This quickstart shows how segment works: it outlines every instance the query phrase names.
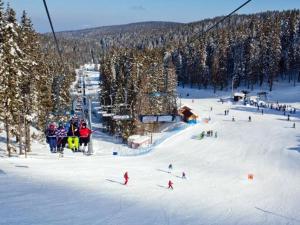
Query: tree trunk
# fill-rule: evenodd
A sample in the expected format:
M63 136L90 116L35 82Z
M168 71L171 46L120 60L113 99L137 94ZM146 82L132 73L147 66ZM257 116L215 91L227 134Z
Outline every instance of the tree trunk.
M22 145L22 125L21 114L19 111L18 115L18 119L19 119L18 123L18 127L19 133L17 135L19 143L19 155L22 155L23 154Z
M30 127L31 123L25 119L24 121L25 125L25 139L26 137L25 141L26 139L25 144L26 148L25 149L26 152L31 152L31 142Z
M269 84L269 90L271 93L273 85L273 81L271 80Z
M5 118L5 122L6 134L7 138L6 136L6 142L7 146L8 156L11 157L10 141L9 125L8 121L8 117L6 114Z

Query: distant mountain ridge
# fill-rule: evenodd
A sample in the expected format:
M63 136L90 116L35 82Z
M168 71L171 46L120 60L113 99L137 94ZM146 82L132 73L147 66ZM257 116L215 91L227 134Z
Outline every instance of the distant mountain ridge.
M99 37L99 35L114 35L118 33L134 32L145 31L145 30L158 31L166 30L178 27L184 25L184 23L171 22L159 21L147 21L143 22L140 22L132 23L117 25L103 26L83 29L57 32L58 37L73 38L80 38L85 37L92 38Z

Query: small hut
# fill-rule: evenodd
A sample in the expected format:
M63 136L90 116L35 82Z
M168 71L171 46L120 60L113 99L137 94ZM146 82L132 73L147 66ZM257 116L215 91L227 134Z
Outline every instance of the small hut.
M198 116L190 107L186 106L181 106L183 107L179 108L178 113L182 118L183 121L185 122L192 123L196 123Z
M239 101L243 99L245 99L246 94L242 92L236 92L235 94L234 92L233 100L235 101Z

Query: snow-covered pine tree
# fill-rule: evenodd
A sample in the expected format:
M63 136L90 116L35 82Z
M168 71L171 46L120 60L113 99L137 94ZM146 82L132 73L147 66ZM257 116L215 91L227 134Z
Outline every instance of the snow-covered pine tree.
M22 111L22 115L21 119L24 124L25 134L25 142L26 146L25 151L31 151L30 144L30 127L33 120L37 120L38 98L37 86L37 82L40 78L41 75L38 69L38 64L40 60L41 50L39 47L38 37L34 30L30 19L24 10L21 19L19 41L19 47L23 50L25 58L22 70L21 83L20 90L21 88Z
M207 55L205 43L205 38L201 39L200 38L197 52L197 56L199 59L199 63L196 64L196 71L195 71L197 74L197 85L200 90L201 85L203 85L205 87L207 84L207 80L208 68L206 64Z
M227 58L229 48L229 44L228 37L225 30L223 29L218 32L218 39L219 41L217 50L219 57L219 62L218 80L218 85L219 85L221 90L223 90L223 88L227 86L228 79L227 74L228 74L227 69L228 68L227 63L228 63Z
M281 48L280 29L280 21L279 16L275 14L271 21L271 26L272 28L269 35L269 40L268 45L270 57L269 55L269 64L270 68L269 69L268 78L269 90L272 91L274 79L276 79L277 75L279 71L279 65L281 53Z
M4 16L3 4L2 0L0 0L0 88L4 86L6 82L6 78L4 77L4 73L2 74L3 69L4 71L4 61L3 63L4 56L3 58L4 52L4 38L5 24L6 24L4 20L5 19ZM6 111L4 107L5 102L4 100L5 96L5 92L0 92L0 120L3 121L4 121Z
M248 31L247 30L248 36L245 41L244 47L245 51L245 74L248 90L251 86L252 91L254 85L258 80L257 64L258 66L259 64L259 60L258 55L259 57L259 51L258 44L256 40L256 31L257 21L254 15L251 19L250 25Z
M0 85L1 106L0 113L3 115L6 128L7 136L7 150L10 157L13 147L10 143L10 134L12 133L18 136L18 130L16 126L19 120L19 111L21 107L21 95L20 87L21 77L23 74L22 68L24 63L24 54L18 45L18 38L19 40L18 31L19 27L17 23L14 10L8 6L5 15L4 25L4 29L2 33L3 37L3 53L1 59L1 66L0 74L1 78Z
M39 51L39 60L37 66L37 70L39 73L39 78L36 83L37 97L37 109L36 113L38 118L37 125L41 130L45 129L45 125L46 125L49 114L53 109L54 108L54 104L52 96L52 91L51 87L53 82L53 73L50 71L52 70L51 65L52 54L43 54Z

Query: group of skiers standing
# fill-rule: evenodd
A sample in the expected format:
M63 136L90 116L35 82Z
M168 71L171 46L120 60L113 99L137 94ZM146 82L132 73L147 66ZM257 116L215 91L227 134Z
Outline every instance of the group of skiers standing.
M77 120L71 119L69 125L69 127L65 126L63 122L59 122L59 124L57 128L55 124L56 123L50 123L50 124L46 131L46 140L49 145L50 149L51 152L54 153L58 152L63 153L63 152L67 142L69 147L73 152L77 152L81 150L79 149L83 144L83 148L82 151L85 152L87 151L86 147L88 144L90 140L90 135L92 132L87 126L86 122L83 119L79 124Z

